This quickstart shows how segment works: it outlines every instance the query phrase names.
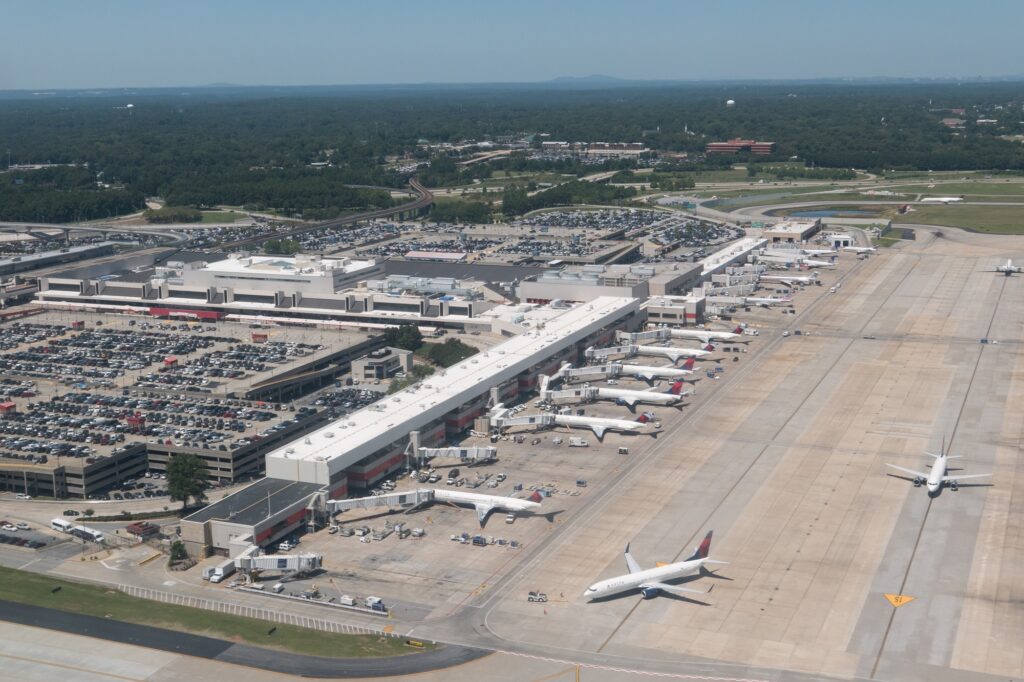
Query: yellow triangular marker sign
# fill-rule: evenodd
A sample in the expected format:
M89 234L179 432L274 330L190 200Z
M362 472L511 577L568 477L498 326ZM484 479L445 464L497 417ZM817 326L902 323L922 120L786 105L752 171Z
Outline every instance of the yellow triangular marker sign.
M884 596L894 607L899 607L915 599L915 597L905 595L885 593Z

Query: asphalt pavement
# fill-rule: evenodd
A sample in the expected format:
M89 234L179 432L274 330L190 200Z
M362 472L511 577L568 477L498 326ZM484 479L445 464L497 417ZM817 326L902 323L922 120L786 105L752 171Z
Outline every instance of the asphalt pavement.
M407 675L443 669L479 659L490 654L488 650L457 646L444 646L435 650L393 657L349 659L308 656L241 644L155 627L66 612L48 608L0 600L0 620L154 649L287 674L318 678L357 678Z

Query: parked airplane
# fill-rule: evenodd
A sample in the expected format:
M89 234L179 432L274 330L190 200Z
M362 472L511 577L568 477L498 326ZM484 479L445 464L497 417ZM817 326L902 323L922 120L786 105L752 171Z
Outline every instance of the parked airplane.
M667 405L671 406L680 403L685 396L690 395L693 391L683 390L683 381L675 381L666 392L648 391L598 387L592 387L598 399L613 399L619 404L634 408L638 403Z
M730 341L743 336L743 329L738 326L732 332L722 331L714 331L705 329L691 328L671 328L670 331L672 338L687 339L695 339L707 344L713 341Z
M682 368L668 367L659 367L624 364L620 365L622 374L632 375L650 382L657 378L676 379L692 374L696 358L690 357L683 363Z
M997 267L992 271L1002 273L1006 276L1010 276L1013 274L1022 272L1022 268L1019 266L1014 266L1012 259L1008 259L1004 265L995 266Z
M708 564L723 564L728 562L715 561L708 558L713 531L709 531L705 538L692 555L686 560L643 570L630 553L628 543L624 555L629 573L595 583L587 588L583 596L589 600L593 600L638 590L644 599L654 598L662 591L683 596L687 594L706 594L707 591L695 590L669 584L665 581L675 580L691 575L697 574Z
M805 248L800 250L802 253L810 256L818 256L833 255L837 252L833 249L807 249Z
M657 427L648 420L639 420L635 421L571 415L552 415L553 424L574 428L586 428L591 430L600 441L608 430L633 433L647 433L656 437L658 431Z
M848 246L843 248L844 251L858 253L873 253L877 251L878 248L872 247Z
M674 364L683 358L697 358L712 354L712 350L707 347L703 349L694 349L682 348L671 346L654 346L638 345L633 347L637 355L650 355L666 357L671 360Z
M810 259L804 259L798 264L802 267L810 268L823 267L834 267L835 263L831 261L826 261Z
M466 492L458 490L444 489L434 489L434 499L437 501L471 505L475 507L481 528L485 523L487 517L494 509L510 512L527 512L540 508L543 497L537 492L525 499Z
M922 472L887 463L887 466L913 476L914 487L919 487L925 483L929 496L935 497L940 494L942 487L947 485L954 491L958 490L960 480L966 479L987 477L993 475L989 473L965 475L947 475L948 459L960 458L960 456L950 456L944 452L944 444L943 449L938 455L931 453L924 453L934 459L933 463L928 472Z
M768 307L776 305L784 305L792 302L792 297L786 297L781 298L765 297L746 297L744 300L747 305L757 305L763 307Z
M766 282L778 282L790 286L797 284L807 285L815 283L818 279L817 272L809 276L795 276L773 275L761 275L759 280Z
M940 197L927 197L920 199L920 203L941 203L943 204L958 203L963 201L963 197L955 197L944 196Z

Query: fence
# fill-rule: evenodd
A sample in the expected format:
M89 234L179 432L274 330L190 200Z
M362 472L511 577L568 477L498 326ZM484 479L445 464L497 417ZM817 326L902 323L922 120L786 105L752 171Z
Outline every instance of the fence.
M126 585L119 585L118 590L131 596L176 605L213 611L237 616L257 619L331 633L361 635L396 636L389 628L384 629L350 624L284 612L278 610L261 608L181 594L159 591L148 588Z

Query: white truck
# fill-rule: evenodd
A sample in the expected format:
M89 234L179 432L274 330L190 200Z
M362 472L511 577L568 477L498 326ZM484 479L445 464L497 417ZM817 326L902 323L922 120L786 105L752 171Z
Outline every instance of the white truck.
M214 567L210 575L209 579L211 583L218 583L231 575L235 572L235 563L233 559L227 559Z
M585 439L577 437L569 437L569 447L589 447L589 442Z

